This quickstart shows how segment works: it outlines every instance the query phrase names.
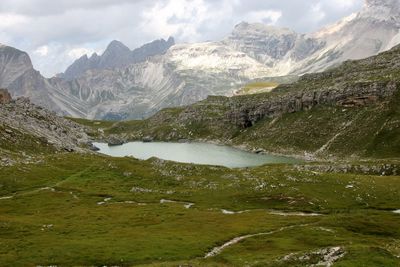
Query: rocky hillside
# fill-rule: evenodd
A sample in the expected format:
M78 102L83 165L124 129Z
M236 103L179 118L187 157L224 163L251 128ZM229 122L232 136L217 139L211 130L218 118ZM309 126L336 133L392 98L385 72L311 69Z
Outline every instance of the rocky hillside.
M12 163L14 159L24 158L31 153L36 155L51 152L74 152L87 152L89 147L89 139L86 128L69 120L60 117L55 114L33 104L26 98L19 98L15 100L10 99L0 102L0 155L2 159L2 164L8 164Z
M128 139L139 139L147 136L157 140L177 140L182 139L199 140L204 139L245 146L259 151L266 150L279 153L325 157L331 155L386 157L398 157L400 152L400 110L397 103L400 99L399 87L400 83L400 45L391 50L374 57L358 61L349 61L334 69L322 73L305 75L296 83L289 85L281 85L271 92L257 95L226 97L210 97L206 100L184 108L165 109L146 121L121 122L114 125L108 132L121 134Z

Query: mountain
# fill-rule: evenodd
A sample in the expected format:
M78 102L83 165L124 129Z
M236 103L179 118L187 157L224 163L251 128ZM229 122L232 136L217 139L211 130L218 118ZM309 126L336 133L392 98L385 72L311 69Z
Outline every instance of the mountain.
M221 41L192 44L181 44L172 46L165 54L150 58L145 62L122 67L97 70L93 69L74 81L71 86L63 86L71 94L81 99L85 106L90 103L85 118L128 119L147 117L164 107L186 105L204 99L209 95L231 95L233 90L252 80L259 80L274 76L301 75L305 73L322 71L349 59L359 59L374 55L390 48L400 42L399 36L400 20L398 15L399 1L368 1L361 11L315 33L307 34L299 34L289 29L259 24L239 23L227 38ZM128 51L120 45L119 51Z
M110 43L102 55L100 56L95 53L89 58L86 54L75 61L72 65L68 67L65 73L59 75L59 77L69 80L81 77L87 70L101 69L100 70L125 67L131 64L142 62L151 57L156 55L160 55L166 52L171 46L175 44L174 38L170 37L166 42L164 39L156 40L132 51L122 43L115 40Z
M338 65L345 60L365 58L387 50L400 42L400 2L392 0L367 1L362 10L332 25L310 34L300 34L289 29L259 24L239 23L227 38L222 41L174 45L173 39L155 41L132 51L122 43L113 40L101 56L95 54L90 57L83 56L68 68L64 74L50 79L45 79L33 69L28 56L20 51L17 56L13 55L12 48L0 49L1 65L0 86L9 88L13 96L29 96L33 102L65 115L76 117L119 120L147 118L164 107L183 106L200 101L211 95L229 95L249 82L267 80L271 77L301 75L313 72L319 72Z
M13 97L20 97L22 96L30 98L36 104L54 111L60 114L66 115L68 114L65 110L65 106L60 103L64 102L70 104L71 99L60 90L55 90L49 82L49 80L45 79L40 73L34 69L29 56L27 53L9 46L1 45L0 48L0 88L7 88Z
M400 1L394 0L384 0L382 1L367 1L363 9L358 13L353 14L332 25L310 34L300 34L290 30L267 25L242 23L236 26L232 34L223 41L223 43L245 53L265 64L275 76L281 76L291 74L301 75L305 73L322 71L349 59L361 59L387 50L400 42Z
M199 44L182 44L173 46L163 55L153 57L144 62L133 64L125 68L121 68L97 70L89 70L82 76L71 81L55 78L50 80L53 86L73 97L77 100L77 106L67 112L74 116L82 116L75 112L78 108L86 118L98 118L119 120L124 119L140 119L151 115L165 107L187 105L203 99L212 94L225 95L232 88L257 77L265 77L270 74L263 65L245 54L218 43L203 43ZM212 61L215 65L209 65Z
M388 51L367 59L347 61L338 67L320 73L303 75L299 81L289 85L281 85L269 93L231 97L211 96L204 100L189 106L165 109L146 120L140 121L118 122L105 131L108 133L117 134L128 140L140 140L144 138L160 141L176 141L183 140L202 141L206 140L244 147L251 150L320 158L349 157L391 158L400 156L400 75L399 69L400 55L400 45Z

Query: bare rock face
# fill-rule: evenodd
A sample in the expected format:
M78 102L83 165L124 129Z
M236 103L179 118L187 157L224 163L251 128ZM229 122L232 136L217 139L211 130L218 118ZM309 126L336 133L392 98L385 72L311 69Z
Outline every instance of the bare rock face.
M9 93L7 89L0 89L0 104L6 104L10 102L11 102L12 99L10 94Z
M400 4L398 0L365 0L365 3L367 7L371 7L386 6L392 7L397 5L398 7Z
M0 45L0 87L5 88L9 88L10 85L24 73L32 69L33 69L32 63L28 54L15 48L3 45Z
M271 98L263 103L255 101L252 103L246 103L241 106L236 105L231 107L231 111L227 114L228 120L233 123L242 128L250 127L259 121L265 118L275 118L287 113L293 113L305 110L309 110L318 105L339 106L344 108L364 106L386 99L394 94L399 86L396 82L368 83L360 83L350 85L335 89L327 87L321 90L299 91L295 93L290 93Z

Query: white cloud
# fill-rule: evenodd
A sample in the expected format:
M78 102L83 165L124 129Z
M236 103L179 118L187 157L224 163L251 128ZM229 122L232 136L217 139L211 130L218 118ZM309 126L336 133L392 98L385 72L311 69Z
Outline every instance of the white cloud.
M28 17L26 17L22 15L6 13L0 13L0 28L4 28L16 25L25 23L29 21Z
M334 0L332 1L334 5L340 8L349 8L353 6L357 3L357 0Z
M82 48L74 48L68 51L67 55L71 58L74 59L80 58L82 56L86 54L89 55L93 54L95 51L92 49L85 48L81 47Z
M49 47L45 45L43 46L42 46L38 48L34 51L34 53L43 57L43 56L47 56L49 51Z
M151 8L142 12L142 22L140 28L141 30L149 35L154 35L163 36L167 35L177 37L177 39L185 41L199 41L203 36L202 28L209 28L211 23L216 30L222 21L232 17L233 7L239 2L226 0L215 3L211 3L204 0L169 0L164 3L162 2L158 2Z
M322 10L322 7L320 3L318 3L316 4L311 6L311 13L314 20L314 21L318 22L322 20L326 17L324 10Z
M280 11L266 10L268 11L256 11L248 13L245 17L245 21L249 22L250 23L256 22L268 24L273 25L275 25L282 16L282 12Z

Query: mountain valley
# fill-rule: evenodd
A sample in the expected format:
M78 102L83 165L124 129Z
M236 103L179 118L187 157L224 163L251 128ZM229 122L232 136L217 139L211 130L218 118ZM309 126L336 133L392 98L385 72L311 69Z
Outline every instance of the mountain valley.
M361 11L317 32L301 34L289 29L257 23L239 23L231 34L221 40L198 43L175 43L174 38L156 40L132 50L119 41L112 41L103 53L82 56L62 73L48 79L34 68L28 53L0 44L0 266L55 266L232 267L236 266L263 267L307 267L400 266L400 0L367 0ZM130 146L137 141L149 157L140 157L139 146ZM195 162L189 154L198 153L193 147L202 149ZM163 153L169 153L175 161L161 159ZM90 1L77 5L84 10ZM233 163L233 154L242 161Z

